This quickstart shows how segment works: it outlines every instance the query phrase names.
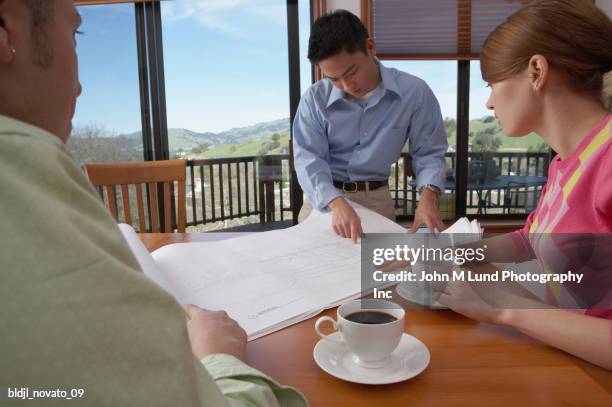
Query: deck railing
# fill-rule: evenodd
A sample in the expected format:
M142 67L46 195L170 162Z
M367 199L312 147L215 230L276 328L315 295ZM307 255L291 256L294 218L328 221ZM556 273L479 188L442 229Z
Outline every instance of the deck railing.
M289 156L285 154L279 155L251 156L224 158L187 160L187 225L192 226L257 215L261 223L280 221L291 219Z
M492 152L487 154L471 152L468 155L468 161L485 158L495 161L500 171L500 175L547 177L550 156L549 152ZM390 186L391 194L395 201L398 216L408 217L413 215L417 204L417 192L414 184L411 160L408 153L402 153L400 159L391 167ZM530 205L538 200L541 187L530 187L525 190L520 190L521 194L527 191L527 195L519 199L509 196L509 189L505 188L494 189L488 191L487 204L498 209L488 212L499 214L514 212L527 213L532 209ZM455 209L454 188L446 191L440 200L440 209L445 219L455 219ZM466 206L469 212L476 212L482 208L482 197L477 190L468 188ZM456 153L447 152L445 156L447 164L449 178L454 177L455 171ZM512 193L516 192L518 188L512 187ZM526 205L527 200L530 204Z
M187 160L187 225L192 226L252 216L257 216L259 222L263 223L288 220L292 220L291 186L289 160L289 154ZM496 162L503 175L529 175L545 177L548 171L549 154L545 152L495 152L486 157ZM414 185L410 158L407 153L403 153L398 161L392 165L389 182L391 194L395 201L398 215L410 216L414 213L416 192ZM475 191L468 190L468 210L478 207L478 199ZM501 206L505 197L505 190L491 191L491 199ZM447 152L446 157L450 175L454 173L456 154ZM469 161L483 155L471 152L468 157Z

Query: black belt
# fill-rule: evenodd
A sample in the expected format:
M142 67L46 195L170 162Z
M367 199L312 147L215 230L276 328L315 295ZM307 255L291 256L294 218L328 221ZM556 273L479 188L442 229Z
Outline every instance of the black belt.
M344 192L353 192L369 190L375 190L381 187L388 185L388 179L383 181L333 181L334 186Z

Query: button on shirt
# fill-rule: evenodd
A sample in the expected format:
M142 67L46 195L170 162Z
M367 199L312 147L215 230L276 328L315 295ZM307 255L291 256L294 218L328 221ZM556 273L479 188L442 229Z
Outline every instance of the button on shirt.
M333 180L346 181L379 181L389 178L391 165L399 159L403 147L409 139L409 149L417 179L417 188L430 183L443 190L446 166L444 155L448 147L440 108L437 100L425 82L419 78L392 68L387 68L377 61L380 68L381 82L377 90L366 100L356 99L337 88L327 79L321 80L311 86L302 97L293 126L293 141L295 166L300 184L314 207L321 211L327 210L328 203L342 193L333 186Z

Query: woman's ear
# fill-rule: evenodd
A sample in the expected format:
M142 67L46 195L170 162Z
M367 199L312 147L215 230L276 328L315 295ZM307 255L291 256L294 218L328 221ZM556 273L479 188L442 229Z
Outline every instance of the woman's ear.
M528 75L530 79L530 82L533 88L534 92L538 93L545 86L549 76L549 64L546 58L541 55L537 54L532 56L529 62L528 68Z

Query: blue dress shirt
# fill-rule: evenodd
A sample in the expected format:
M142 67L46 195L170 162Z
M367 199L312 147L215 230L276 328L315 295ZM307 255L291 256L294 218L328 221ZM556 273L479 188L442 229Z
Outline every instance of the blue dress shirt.
M409 139L409 152L412 158L417 181L417 188L430 183L443 190L445 178L446 164L444 157L448 146L439 104L431 90L423 80L393 68L386 68L378 60L381 76L381 85L367 101L356 99L335 87L328 78L321 80L311 86L302 97L293 125L293 143L295 167L300 185L315 208L321 211L326 211L330 201L343 194L333 186L333 181L379 181L389 179L391 165L399 159L403 147Z

